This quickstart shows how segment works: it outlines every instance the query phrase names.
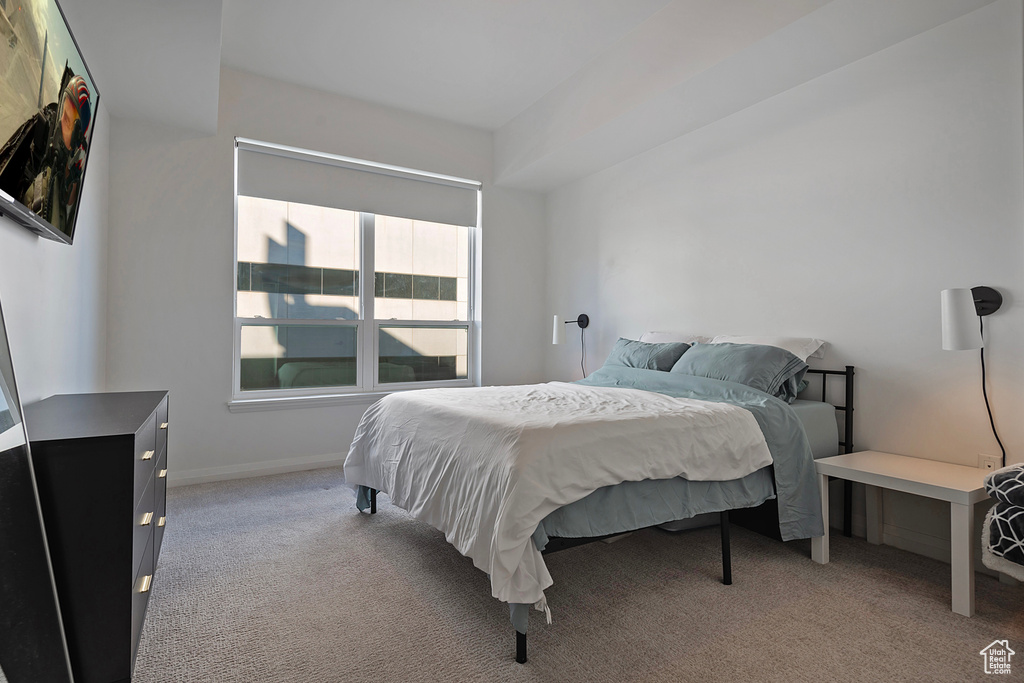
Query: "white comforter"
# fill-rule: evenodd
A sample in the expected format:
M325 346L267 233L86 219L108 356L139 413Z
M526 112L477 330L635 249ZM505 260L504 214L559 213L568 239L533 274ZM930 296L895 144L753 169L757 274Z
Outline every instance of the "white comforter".
M635 480L683 477L693 480L728 480L743 477L773 462L754 416L742 408L726 404L679 398L634 389L594 387L554 382L549 384L461 389L429 389L393 394L372 405L362 417L344 466L347 483L365 485L388 493L393 503L444 532L447 540L490 576L493 596L505 602L543 604L543 590L553 582L530 537L542 519L555 509L581 499L600 487Z

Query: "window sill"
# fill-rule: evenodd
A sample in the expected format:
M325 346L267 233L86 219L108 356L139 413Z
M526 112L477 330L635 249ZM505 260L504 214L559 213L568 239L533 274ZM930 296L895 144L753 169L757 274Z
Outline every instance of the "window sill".
M384 391L363 393L281 397L246 399L234 399L227 402L227 407L231 413L240 413L334 406L357 405L367 406L394 392Z

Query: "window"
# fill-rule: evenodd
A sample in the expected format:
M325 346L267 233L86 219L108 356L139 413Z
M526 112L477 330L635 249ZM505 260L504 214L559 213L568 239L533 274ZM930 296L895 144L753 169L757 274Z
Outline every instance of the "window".
M236 238L234 398L238 400L360 393L435 386L467 386L475 383L476 332L474 266L479 183L251 141L238 139L236 143Z

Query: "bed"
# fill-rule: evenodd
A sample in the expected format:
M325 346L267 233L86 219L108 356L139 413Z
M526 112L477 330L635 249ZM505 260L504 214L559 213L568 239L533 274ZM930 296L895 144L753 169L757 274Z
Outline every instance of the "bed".
M375 512L377 490L387 492L393 503L444 532L447 540L490 576L493 596L508 603L517 641L516 661L526 662L526 636L530 606L552 618L543 590L553 583L542 555L587 541L683 519L714 515L722 525L723 581L731 583L728 526L729 511L754 508L776 500L778 535L784 540L821 536L823 530L813 457L836 454L835 408L819 402L793 400L808 365L788 351L760 344L684 344L666 355L664 345L620 340L605 366L578 383L465 389L430 389L394 394L371 406L361 421L345 464L346 481L357 487L357 507Z

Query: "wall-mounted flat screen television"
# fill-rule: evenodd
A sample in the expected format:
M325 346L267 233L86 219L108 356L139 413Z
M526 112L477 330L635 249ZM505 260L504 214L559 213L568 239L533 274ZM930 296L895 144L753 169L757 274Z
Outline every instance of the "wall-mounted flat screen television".
M69 244L73 241L99 99L99 94L57 0L0 0L0 167L0 212L44 237Z

